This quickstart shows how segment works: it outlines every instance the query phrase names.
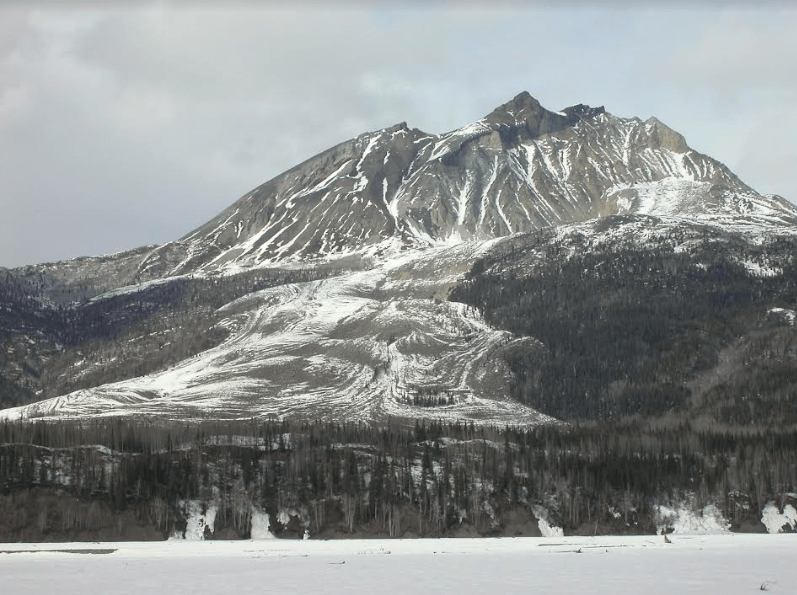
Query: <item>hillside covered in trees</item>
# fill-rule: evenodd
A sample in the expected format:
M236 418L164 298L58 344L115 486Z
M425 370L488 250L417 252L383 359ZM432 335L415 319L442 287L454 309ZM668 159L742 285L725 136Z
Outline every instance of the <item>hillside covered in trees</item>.
M184 534L199 509L207 520L206 538L249 538L254 516L268 514L271 531L280 537L299 538L307 531L311 537L535 535L561 527L565 534L655 533L672 529L674 509L698 518L716 515L733 531L764 531L760 514L766 506L782 509L797 502L797 429L716 431L685 425L596 424L516 429L440 423L379 426L360 424L292 424L288 422L242 422L166 425L153 421L110 420L82 423L0 423L0 541L163 539Z
M710 426L790 426L797 423L797 336L794 310L797 303L797 242L791 237L772 238L764 245L710 228L693 227L667 230L643 241L631 234L599 244L582 230L559 235L554 232L517 236L476 263L467 279L456 287L449 298L480 308L489 324L535 340L510 351L506 357L514 375L514 397L554 417L565 420L615 420L628 416L655 417L670 413L684 415ZM620 226L634 231L634 221L617 218ZM653 224L637 232L648 235Z

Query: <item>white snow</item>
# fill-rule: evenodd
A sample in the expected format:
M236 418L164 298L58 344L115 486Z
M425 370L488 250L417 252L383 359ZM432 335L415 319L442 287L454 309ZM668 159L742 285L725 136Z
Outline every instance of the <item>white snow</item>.
M773 314L781 317L787 321L790 326L795 326L795 320L796 316L794 310L781 308L772 308L768 310L768 314Z
M366 157L372 150L380 139L380 135L377 133L371 138L369 140L357 164L355 169L359 172L361 172L361 168L364 161Z
M711 184L682 178L672 177L656 181L631 184L619 183L606 190L605 196L610 197L622 191L632 191L638 198L634 213L660 216L698 215L704 214L705 204L702 197L709 191ZM630 212L632 203L628 196L623 196L617 200L617 205L624 208L623 212Z
M458 203L458 215L457 222L459 226L464 224L470 195L472 186L472 177L468 175L462 188L461 187Z
M659 533L664 529L672 528L674 534L715 533L729 532L730 522L724 518L716 505L711 504L704 507L699 514L686 505L671 508L663 505L657 506L658 526Z
M208 505L203 514L203 503L197 500L180 502L186 514L187 526L184 534L180 531L176 531L170 539L183 539L193 541L205 540L205 532L206 526L213 534L217 507L215 504Z
M537 517L539 530L543 537L562 537L564 534L562 528L549 523L548 516L548 510L542 506L536 504L532 506L533 514Z
M269 515L265 512L253 507L251 513L251 540L258 540L275 539L275 537L270 531L270 522Z
M292 197L291 199L301 197L323 189L336 180L343 169L351 163L352 159L349 159L344 162L333 172L317 185Z
M498 168L498 158L497 154L494 158L494 162L492 167L488 183L482 194L482 198L480 210L479 225L483 224L488 207L487 203L490 191L497 178Z
M768 533L783 533L783 526L791 526L792 531L797 530L797 510L790 504L785 505L782 512L779 511L775 503L771 501L766 504L762 513L762 522L767 528Z
M770 267L754 261L748 260L741 260L737 262L742 265L748 272L755 276L762 277L774 277L783 273L782 269Z
M0 592L17 595L108 593L123 595L190 593L194 595L232 593L239 595L286 592L368 594L380 589L392 593L456 593L460 595L491 593L544 593L560 595L602 593L617 595L720 595L757 592L792 593L797 580L797 565L793 564L797 535L730 535L671 536L672 543L665 543L662 536L388 540L350 540L328 541L303 540L164 542L136 543L0 544Z
M502 207L501 202L501 197L506 195L502 192L499 192L496 196L495 203L496 209L500 217L507 229L507 234L512 234L513 232L511 223L507 217Z
M491 128L481 120L478 121L441 136L434 146L429 161L441 158L450 153L459 149L461 145L478 136L491 132Z

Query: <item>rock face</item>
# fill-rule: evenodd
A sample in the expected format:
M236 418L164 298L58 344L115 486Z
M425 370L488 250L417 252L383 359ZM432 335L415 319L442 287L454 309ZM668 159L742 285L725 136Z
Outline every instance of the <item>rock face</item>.
M478 121L448 133L433 136L402 124L362 135L323 152L251 191L209 222L178 241L159 248L142 262L140 274L148 278L192 272L314 258L363 251L377 255L392 247L486 239L614 214L688 215L753 215L797 223L797 209L784 201L760 196L720 163L689 148L682 136L656 119L618 118L603 110L579 104L555 113L547 110L525 91Z

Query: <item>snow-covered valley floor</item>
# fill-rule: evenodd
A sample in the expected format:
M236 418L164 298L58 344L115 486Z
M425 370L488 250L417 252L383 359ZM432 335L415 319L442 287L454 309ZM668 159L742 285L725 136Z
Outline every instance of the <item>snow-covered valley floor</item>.
M53 593L72 595L88 593L141 594L298 593L458 593L508 593L581 594L588 593L665 595L753 593L757 592L794 593L797 585L797 565L793 564L797 543L796 534L770 535L723 534L719 535L673 535L669 544L661 536L390 540L189 542L37 544L0 544L0 593L17 595Z

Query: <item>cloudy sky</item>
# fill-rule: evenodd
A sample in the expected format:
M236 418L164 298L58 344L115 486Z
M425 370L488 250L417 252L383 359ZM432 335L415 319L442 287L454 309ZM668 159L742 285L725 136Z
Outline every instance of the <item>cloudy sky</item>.
M68 3L11 1L0 4L0 266L13 266L116 251L180 238L254 187L312 155L360 133L404 121L427 132L444 132L476 120L525 89L551 110L578 103L603 106L617 116L657 117L686 136L689 145L722 161L757 190L797 200L797 9L786 2L689 4L577 1L561 4L502 1L414 3L399 9L382 2L315 2L284 10L277 3L135 2L127 10L98 2Z

